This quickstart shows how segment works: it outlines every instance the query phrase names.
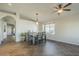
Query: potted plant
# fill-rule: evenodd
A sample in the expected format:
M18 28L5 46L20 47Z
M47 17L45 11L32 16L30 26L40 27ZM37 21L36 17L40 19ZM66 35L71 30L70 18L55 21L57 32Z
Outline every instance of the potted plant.
M26 33L21 33L21 38L24 42L25 39Z

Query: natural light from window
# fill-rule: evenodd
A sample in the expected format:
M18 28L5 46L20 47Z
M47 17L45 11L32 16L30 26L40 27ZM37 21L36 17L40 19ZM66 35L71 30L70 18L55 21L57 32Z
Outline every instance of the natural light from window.
M55 24L44 24L43 27L43 31L44 31L49 34L53 34L54 36L55 32Z

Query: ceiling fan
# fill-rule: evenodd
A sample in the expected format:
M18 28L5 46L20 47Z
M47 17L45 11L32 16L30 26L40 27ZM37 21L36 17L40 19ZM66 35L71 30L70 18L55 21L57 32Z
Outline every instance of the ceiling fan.
M69 6L73 3L69 3L65 5L61 4L57 5L59 6L53 7L55 8L55 12L57 12L59 16L63 11L71 11L71 9L67 9L65 8Z

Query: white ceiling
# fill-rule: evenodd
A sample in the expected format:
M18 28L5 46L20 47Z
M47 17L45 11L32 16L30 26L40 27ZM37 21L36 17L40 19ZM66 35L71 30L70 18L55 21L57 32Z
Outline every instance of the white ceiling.
M13 3L12 6L10 6L6 3L0 3L0 10L4 10L13 12L17 12L21 14L23 16L29 19L31 19L35 20L35 13L39 13L38 18L40 22L45 22L50 21L54 19L58 19L58 18L67 16L76 14L77 13L78 15L79 11L79 5L77 2L76 4L74 3L66 8L70 8L73 10L69 12L63 12L59 17L56 12L55 14L54 11L54 7L57 6L57 3ZM65 4L64 3L64 5L65 5Z

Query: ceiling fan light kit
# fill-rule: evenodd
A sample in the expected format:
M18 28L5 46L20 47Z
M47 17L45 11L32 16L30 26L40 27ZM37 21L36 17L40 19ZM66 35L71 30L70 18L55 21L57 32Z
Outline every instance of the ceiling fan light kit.
M57 13L62 13L63 11L63 9L61 9L57 11L59 12Z

